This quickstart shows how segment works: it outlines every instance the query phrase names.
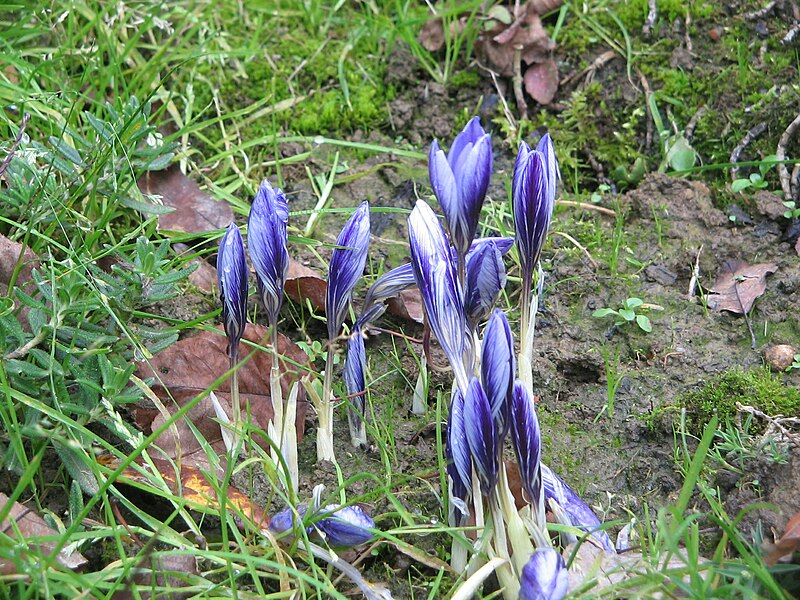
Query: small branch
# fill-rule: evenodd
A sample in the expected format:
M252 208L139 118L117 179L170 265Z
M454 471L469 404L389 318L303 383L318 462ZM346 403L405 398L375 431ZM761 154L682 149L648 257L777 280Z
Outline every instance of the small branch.
M769 2L763 8L743 15L743 18L748 21L753 21L761 19L771 14L774 10L777 4L777 0L773 0Z
M768 125L767 122L761 122L749 130L745 135L740 142L734 149L730 156L729 162L733 165L730 171L731 179L734 180L738 178L738 168L736 164L739 160L741 154L744 150L750 144L767 129Z
M696 293L698 282L700 275L700 271L699 262L701 253L703 249L703 245L701 245L698 250L695 261L692 271L692 275L690 280L688 294L687 298L689 302L694 302L695 300Z
M778 144L776 153L778 162L777 167L782 189L784 194L784 200L797 200L792 194L790 175L784 162L786 158L786 148L794 133L800 125L800 115L798 115L789 125L781 136Z
M756 341L756 337L748 314L744 307L739 291L739 280L735 278L734 283L734 290L745 320L751 337L751 347L754 351L757 345Z
M528 118L527 109L527 105L524 98L523 85L523 79L521 69L521 56L522 46L518 44L514 46L513 64L514 74L512 79L512 83L518 109L520 116L520 120L524 120Z
M787 46L793 43L797 37L800 32L800 23L796 23L785 35L781 41L782 45Z
M699 121L707 112L707 107L703 106L698 109L691 118L687 124L684 130L684 134L687 140L691 142L693 137L694 131Z
M616 217L616 213L614 210L592 204L576 201L558 200L556 205L575 207L580 209L593 210L609 216Z
M569 241L577 248L582 251L587 258L591 265L593 270L597 270L598 266L586 248L578 242L575 238L568 234L564 232L557 231L553 231L550 235L558 235L563 237Z
M652 91L646 78L643 73L639 72L640 82L644 90L646 102L645 103L650 118L646 120L646 137L645 142L647 150L652 146L653 136L653 128L654 116L651 111L649 100L652 94Z

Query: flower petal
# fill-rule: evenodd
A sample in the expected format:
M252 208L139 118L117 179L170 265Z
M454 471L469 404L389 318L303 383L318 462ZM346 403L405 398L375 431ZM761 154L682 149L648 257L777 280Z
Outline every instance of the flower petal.
M505 315L502 311L495 309L484 331L482 346L481 373L481 381L489 402L498 437L498 444L501 445L510 425L511 398L516 368L514 341L509 324Z
M541 445L541 433L533 397L521 380L517 379L514 383L511 397L510 426L512 444L517 458L523 488L528 502L535 506L539 506L539 499L542 492Z
M221 242L217 259L217 267L218 283L222 305L222 316L228 341L227 355L234 357L238 354L238 346L245 329L247 321L248 275L243 241L240 231L235 224L231 222Z
M472 463L470 452L466 436L464 417L464 396L456 386L453 390L449 413L447 429L447 451L448 455L447 468L453 482L453 494L465 502L469 496L471 483Z
M479 249L468 253L466 265L466 280L465 311L472 328L476 329L479 322L484 319L494 305L501 290L506 286L506 273L501 252L493 242L482 244Z
M464 421L466 436L475 469L478 475L482 493L488 496L492 491L497 483L499 464L498 449L494 424L488 399L480 383L477 378L472 378L465 394Z
M374 282L366 294L361 314L358 318L357 325L363 325L372 322L380 316L385 310L384 302L416 284L412 263L406 263L385 273Z
M568 572L562 557L554 548L541 548L536 550L523 568L520 581L520 600L562 600L568 591Z
M366 368L366 356L364 340L360 327L356 326L351 333L348 341L346 361L343 371L343 377L347 391L348 396L352 396L351 401L361 415L363 416L366 402L364 393L366 389L364 373Z
M317 529L324 533L329 545L336 547L350 547L364 544L373 539L374 535L370 530L375 529L375 523L358 505L352 505L339 508L338 505L328 505L319 512L329 515L316 522Z

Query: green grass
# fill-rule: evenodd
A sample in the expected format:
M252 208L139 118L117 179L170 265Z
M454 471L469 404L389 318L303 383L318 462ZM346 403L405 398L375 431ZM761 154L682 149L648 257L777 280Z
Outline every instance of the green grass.
M152 462L164 457L152 442L179 424L208 391L201 392L149 434L133 424L135 405L153 384L132 378L135 366L181 338L219 323L218 306L213 297L194 297L195 314L185 319L170 310L189 294L190 259L210 256L222 233L170 234L157 228L163 205L141 193L135 183L145 173L177 163L215 199L230 204L242 222L260 178L316 190L321 208L296 211L293 249L308 255L326 252L324 226L353 204L339 193L347 185L382 168L423 180L426 148L413 145L390 122L390 103L406 91L386 82L388 57L399 48L410 47L415 77L443 84L452 101L484 81L472 61L481 24L476 2L468 3L464 30L450 35L443 53L430 53L415 41L428 12L426 5L405 0L346 2L145 2L123 4L81 0L38 6L10 6L0 14L0 42L5 64L0 72L0 156L9 153L26 114L31 115L0 187L0 233L39 256L33 275L12 260L10 284L0 307L0 459L4 472L0 485L12 502L0 508L2 522L17 500L42 516L55 533L38 540L7 527L0 535L0 559L12 563L12 575L0 575L0 598L110 598L119 592L189 593L196 597L288 597L294 589L304 597L346 597L353 585L312 553L302 527L294 543L265 533L229 497L230 486L276 476L277 466L255 432L245 441L247 462L225 464L197 430L197 441L211 468L204 474L217 499L204 506L191 503ZM436 563L449 560L451 538L465 535L448 527L443 469L443 424L449 383L434 384L426 417L409 417L414 379L408 372L410 344L394 340L369 356L373 380L367 428L376 448L343 461L343 471L326 481L328 498L370 504L379 530L376 543L362 558L361 567L371 581L390 581L417 597L446 598L461 581ZM731 385L741 397L757 396L763 409L796 413L797 398L774 377L758 372L731 374L687 401L698 408L697 427L711 421L700 441L684 437L677 444L684 484L677 502L640 515L643 564L634 577L601 592L604 597L659 590L699 597L784 597L754 542L737 528L741 515L726 515L701 469L719 419L730 416ZM708 91L724 84L723 95L749 103L770 98L759 90L797 66L790 53L773 52L765 72L750 67L753 49L732 43L733 32L716 51L730 53L730 64L718 75L662 69L671 41L643 42L638 36L648 3L638 3L597 2L578 18L578 3L567 3L558 37L564 53L574 57L608 44L622 57L621 78L640 68L658 94L658 105L684 127ZM656 170L662 152L638 143L649 117L644 100L612 91L624 109L610 103L599 82L565 95L563 110L541 109L534 120L512 127L499 113L493 116L511 146L542 124L556 137L566 191L585 200L598 183L582 149L589 147L607 169L630 168L638 158ZM628 263L624 213L611 222L572 212L558 220L618 280L635 285ZM718 105L698 125L693 146L715 169L712 183L721 187L731 143L751 126L745 111L732 110L733 128L723 135L710 122L722 116ZM691 11L696 36L712 17L709 2L659 2L664 27ZM291 305L283 312L290 333L313 340L322 327L306 307ZM508 235L513 223L504 197L484 212L483 232ZM81 571L65 568L35 543L84 552L90 563ZM476 108L472 97L449 118L459 128ZM278 485L268 488L268 513L288 502ZM399 435L429 435L426 455ZM769 109L777 120L795 109L780 97ZM674 568L663 561L677 555L708 558ZM447 2L439 13L448 25L461 15ZM385 252L393 267L402 254L395 243ZM589 581L573 597L595 597ZM608 411L612 413L615 390L609 376ZM306 457L304 474L322 477ZM375 207L383 217L404 209ZM398 575L399 556L413 564ZM517 298L511 291L504 301L512 311ZM177 242L193 244L189 253L174 248ZM574 466L572 455L553 459ZM563 427L582 438L575 424ZM218 372L215 388L229 375ZM333 209L326 194L340 200ZM709 547L709 527L717 537ZM601 439L588 440L601 451Z

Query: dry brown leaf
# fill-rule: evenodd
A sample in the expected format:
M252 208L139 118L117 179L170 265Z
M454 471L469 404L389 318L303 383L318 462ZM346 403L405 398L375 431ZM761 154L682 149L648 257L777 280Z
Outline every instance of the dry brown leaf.
M218 332L206 331L180 341L159 353L148 362L138 365L137 375L142 378L157 377L152 389L170 411L176 410L210 387L214 381L229 369L229 360L226 352L227 338L218 327ZM239 386L242 407L250 406L251 424L265 431L273 415L269 389L269 376L272 365L271 351L256 350L238 369ZM178 445L182 461L187 464L204 466L208 464L206 453L186 420L182 419L175 423L178 433L177 444L174 435L174 428L168 428L154 443L171 458L177 458ZM219 454L226 454L221 432L211 400L206 396L188 411L187 418ZM280 333L278 347L280 354L287 359L280 362L284 397L288 397L289 388L302 374L302 368L296 364L304 365L309 358L299 347ZM136 423L146 431L158 428L165 422L165 416L149 403L134 410ZM256 343L266 344L268 328L248 323L243 339ZM230 379L217 388L216 395L230 417ZM298 400L297 426L298 436L302 438L307 407L303 392ZM243 359L250 354L251 347L243 345L239 348Z
M706 299L709 307L717 311L728 311L738 314L749 313L756 299L762 295L766 289L766 276L776 271L778 267L774 264L760 264L752 265L732 259L724 262L710 293Z
M798 237L798 238L795 245L795 251L798 256L800 256L800 237Z
M158 229L190 233L198 233L227 227L233 219L233 211L228 203L215 200L200 189L196 182L182 173L178 165L174 165L162 171L148 171L136 182L143 193L162 196L164 205L176 209L172 212L158 216Z
M112 600L148 600L156 598L164 598L163 591L167 587L170 591L168 595L169 600L183 600L197 596L195 592L178 590L187 587L186 575L199 576L196 556L190 553L184 554L176 554L171 550L168 554L158 552L146 555L137 565L130 579L133 585L128 586L112 594Z
M483 55L484 60L492 70L508 78L514 75L514 60L515 48L519 47L523 66L538 63L548 59L555 45L542 25L539 14L531 10L526 11L523 7L521 14L508 26L498 21L493 29L478 39L477 48Z
M530 65L525 71L523 79L526 92L538 103L544 105L550 104L553 100L558 89L559 83L559 77L557 65L552 59L547 59L542 62Z
M388 299L387 303L388 311L394 315L404 319L422 324L424 321L424 312L423 305L419 289L413 288L401 292L398 296Z
M16 501L11 507L8 517L0 523L0 530L4 534L17 541L20 546L27 546L34 554L51 555L58 542L52 541L37 542L35 538L53 536L57 536L58 532L51 528L37 513ZM62 548L56 556L56 560L66 568L76 570L81 568L88 562L86 558L76 551L68 551ZM7 575L17 575L15 561L0 557L0 574ZM0 491L0 506L6 507L10 500L8 496Z
M4 294L15 270L21 252L23 252L23 245L18 242L13 241L0 234L0 291ZM21 269L15 281L15 286L24 288L31 280L31 275L33 270L38 264L38 258L27 246L24 250Z
M526 3L528 11L532 11L540 15L544 15L562 6L564 2L563 0L530 0Z
M441 18L434 18L425 23L421 29L417 39L423 47L430 52L436 52L442 49L444 45L444 30Z
M794 553L800 551L800 513L797 513L787 524L783 535L774 543L764 543L763 548L766 552L764 562L769 566L774 566L782 559L787 558L791 558Z
M184 499L193 509L220 512L220 501L215 487L201 470L193 466L182 463L180 469L179 480L174 462L152 457L152 462L172 493ZM269 524L270 519L266 512L243 493L230 484L225 490L225 504L234 509L261 529L265 529ZM121 483L135 483L145 488L160 492L151 478L132 467L126 467L118 478ZM99 456L97 461L108 469L115 470L121 465L119 459L110 455ZM139 459L136 464L143 465L144 461Z
M298 304L305 305L305 300L309 300L313 309L324 313L326 305L327 283L317 272L294 259L290 258L289 267L284 289L287 296Z
M215 293L217 284L217 275L216 268L204 260L199 257L195 257L188 260L187 266L192 266L197 265L197 267L188 277L189 282L200 290L208 294ZM185 252L190 253L192 252L188 246L182 243L174 243L173 248L176 252L181 253Z

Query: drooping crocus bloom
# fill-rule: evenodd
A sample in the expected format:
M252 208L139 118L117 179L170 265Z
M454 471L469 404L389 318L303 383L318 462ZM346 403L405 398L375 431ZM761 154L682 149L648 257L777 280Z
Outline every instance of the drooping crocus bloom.
M236 224L230 223L220 245L217 260L217 267L218 283L222 305L222 314L225 330L228 340L227 353L234 361L238 354L238 347L246 326L247 316L248 277L243 240L240 232Z
M466 314L472 328L476 329L480 321L484 319L494 305L501 290L505 287L506 279L506 273L501 252L495 244L491 242L486 244L482 244L479 249L470 251L467 256L466 267L465 298L464 302Z
M535 551L528 562L523 568L520 581L519 600L562 600L568 591L568 573L562 556L553 548L542 548Z
M511 398L511 408L509 416L512 445L516 455L519 467L523 490L527 501L534 506L540 506L540 500L542 492L541 443L541 433L533 397L521 380L517 379L514 383Z
M256 272L259 292L266 309L269 322L275 327L283 300L283 289L289 264L287 241L288 206L284 193L278 188L274 188L264 179L253 201L248 222L248 244L250 256Z
M608 535L602 528L601 522L589 507L561 478L545 465L541 463L541 472L544 496L548 501L556 503L568 517L571 522L563 524L576 527L593 535L603 546L608 552L616 552Z
M494 310L484 331L482 346L481 373L481 381L489 401L498 438L498 447L501 446L510 425L511 398L516 369L516 364L514 342L510 327L505 314L499 310Z
M406 263L383 274L370 286L365 297L361 313L357 320L357 324L361 326L376 320L386 309L384 302L416 284L413 269L411 263Z
M486 133L481 126L478 117L473 117L454 141L447 156L439 147L438 140L432 143L429 154L429 176L435 194L442 207L453 244L462 260L469 249L476 232L481 208L484 201L492 171L492 151L490 135Z
M466 436L474 466L479 479L482 494L486 496L491 494L497 482L499 471L499 462L497 436L489 401L478 379L473 377L468 386L464 401L464 425Z
M472 461L466 435L464 416L464 396L456 386L452 395L447 426L447 443L446 447L447 471L451 481L451 496L458 498L461 502L458 506L460 511L465 515L465 504L470 495L471 485Z
M538 147L546 151L532 150L525 142L521 143L515 164L513 176L512 197L514 219L516 232L515 236L522 272L523 283L529 286L535 266L538 262L550 224L555 203L556 179L558 171L555 156L549 136L547 134ZM524 288L523 293L528 293L528 288Z
M464 393L468 383L467 373L472 371L472 365L465 365L465 356L469 350L467 334L468 326L464 309L461 290L445 234L436 216L428 205L422 201L418 201L408 220L410 253L412 267L417 285L420 290L428 322L439 343L447 356L456 377L457 383Z
M346 506L341 508L337 505L327 505L320 512L328 515L315 523L316 527L325 537L329 545L335 547L350 547L364 544L373 539L374 535L371 530L375 529L375 522L359 506L355 505Z
M364 374L366 367L366 356L364 340L360 327L356 325L351 333L348 342L346 359L343 376L347 392L352 406L348 407L348 418L352 443L356 448L367 443L363 419L366 406L366 387Z
M333 340L338 336L348 310L354 287L363 275L369 243L370 227L369 202L364 201L349 218L338 237L330 262L326 300L327 327L329 339Z

